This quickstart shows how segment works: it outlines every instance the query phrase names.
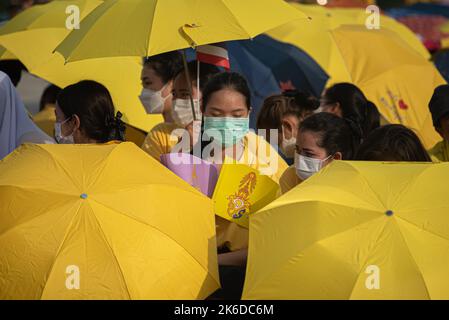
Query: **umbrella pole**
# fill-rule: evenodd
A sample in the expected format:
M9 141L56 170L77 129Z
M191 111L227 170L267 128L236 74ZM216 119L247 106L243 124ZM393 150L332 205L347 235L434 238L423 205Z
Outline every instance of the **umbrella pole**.
M190 102L191 102L191 107L194 121L196 121L197 120L196 115L193 97L193 93L191 81L189 71L188 73L188 68L186 54L184 49L182 52L182 55L186 79L188 86Z

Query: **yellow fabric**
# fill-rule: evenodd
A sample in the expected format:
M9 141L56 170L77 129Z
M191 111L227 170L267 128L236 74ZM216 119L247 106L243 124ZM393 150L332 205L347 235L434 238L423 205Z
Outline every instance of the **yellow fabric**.
M433 148L428 151L433 160L439 162L449 162L449 145L448 141L444 140L439 142L433 147Z
M434 65L417 53L406 43L393 32L387 29L368 31L365 27L353 26L343 26L331 31L333 38L343 57L343 61L351 76L351 81L361 89L370 101L374 102L383 116L391 123L400 123L414 129L420 137L424 145L429 148L439 141L440 137L434 128L431 115L428 108L428 104L436 87L446 83Z
M449 278L446 271L449 261L449 226L447 184L449 177L449 163L395 163L334 161L318 173L252 216L250 223L249 257L243 299L444 299L449 299ZM379 279L379 288L373 290L372 286L375 278ZM374 273L373 268L380 272Z
M55 110L55 109L54 105L48 105L44 107L44 109L32 117L32 119L36 125L48 135L51 137L55 136L54 135L54 125L56 121Z
M269 150L268 154L272 154L276 156L276 160L278 164L277 170L269 177L278 184L279 180L283 173L288 167L286 163L272 147L268 142L251 131L243 139L244 153L243 157L236 163L245 164L255 169L260 170L271 165L266 161L262 161L263 157L259 157L259 153L263 154L263 150ZM235 251L249 247L248 246L248 229L242 227L235 223L229 221L218 216L216 216L216 224L217 244L218 248L227 247L230 251ZM252 146L248 141L252 139L258 141Z
M104 59L95 59L66 65L64 59L59 53L53 53L55 47L70 33L65 24L67 19L66 6L75 5L80 9L81 20L103 1L95 0L63 0L61 1L53 1L47 4L36 6L24 11L0 28L0 45L4 47L6 57L12 54L26 66L29 72L62 88L82 80L94 80L106 86L110 92L117 110L122 111L124 122L146 132L150 131L155 125L163 120L161 115L147 115L138 97L141 92L140 74L142 66L140 57L116 57Z
M159 161L161 155L170 153L172 149L178 142L178 138L172 135L173 130L181 128L179 126L173 123L165 123L165 122L157 125L149 132L144 141L142 145L142 149L155 159Z
M292 165L286 170L285 171L281 177L279 182L282 194L284 194L292 189L301 183L302 181L298 176L296 173L296 169L294 165Z
M143 0L111 0L103 3L83 21L83 27L72 32L56 49L69 61L102 57L125 56L150 56L170 51L177 50L194 46L226 41L252 38L268 30L294 20L307 17L298 10L292 10L290 5L281 0L190 0L186 1L172 0L157 0L153 1Z
M215 214L231 222L248 229L249 225L249 216L254 213L275 199L279 193L279 185L270 178L262 174L257 170L246 165L238 164L229 164L225 163L221 168L219 177L212 198L214 202L214 210Z
M331 36L330 31L342 25L349 24L362 26L366 29L365 24L366 20L369 16L364 9L358 8L328 8L317 5L310 5L292 4L292 6L309 16L309 20L297 20L268 31L267 34L278 40L292 44L302 49L312 56L323 69L328 73L330 77L328 85L340 82L350 82L351 78L348 71L345 66L343 59ZM382 15L380 21L381 25L381 29L387 29L393 31L398 35L420 55L427 60L430 58L430 54L413 32L400 23L389 17ZM361 40L360 45L365 44Z
M0 299L204 299L216 290L219 286L213 207L212 201L166 169L132 143L110 143L101 145L24 145L0 162L0 253L0 265L8 268L0 270ZM75 290L68 289L74 278L67 274L69 266L77 266L79 271L80 288Z
M126 137L125 135L126 141L127 141L135 143L138 146L142 146L148 133L144 131L125 123L126 129Z

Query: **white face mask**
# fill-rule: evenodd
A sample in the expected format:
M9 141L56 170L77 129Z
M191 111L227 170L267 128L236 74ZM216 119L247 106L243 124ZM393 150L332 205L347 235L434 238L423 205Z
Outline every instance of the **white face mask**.
M190 99L174 99L172 107L172 116L175 123L183 127L185 127L194 121ZM194 102L194 107L196 115L196 119L201 119L201 112L199 106L199 101L195 99Z
M280 148L283 154L288 158L292 158L295 156L296 138L297 137L293 136L289 139L286 139L285 137L284 130L282 130L282 140Z
M145 109L148 115L149 114L161 114L163 111L165 102L171 95L171 94L164 98L162 96L162 92L164 91L168 84L158 91L150 90L152 89L143 88L141 94L139 98Z
M332 157L332 155L322 160L308 157L295 153L295 164L296 172L299 178L304 181L305 180L309 178L314 174L321 170L324 165L325 162Z
M56 140L58 144L74 144L74 140L73 133L67 136L63 136L62 133L62 124L66 123L70 118L62 122L56 122L54 126L55 130L55 140Z

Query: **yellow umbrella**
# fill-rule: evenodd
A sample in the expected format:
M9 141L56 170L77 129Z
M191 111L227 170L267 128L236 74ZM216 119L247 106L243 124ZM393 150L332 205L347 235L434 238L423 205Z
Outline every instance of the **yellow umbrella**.
M350 81L350 76L342 61L342 57L331 36L330 31L344 24L353 24L364 26L368 15L364 9L344 9L326 8L321 6L293 4L294 7L309 16L310 20L298 20L284 25L267 32L268 35L278 40L292 44L302 49L312 56L330 76L328 84L333 84L339 82L346 82ZM387 29L395 32L414 49L426 59L430 59L430 54L422 44L413 32L403 25L392 19L382 15L380 21L382 29Z
M449 277L447 271L449 263L449 199L447 195L447 182L449 178L449 164L344 162L336 161L308 180L252 216L250 222L249 256L243 299L449 299Z
M291 6L282 0L128 0L111 0L105 2L96 8L83 22L83 27L78 30L74 30L56 49L69 61L74 61L91 58L117 56L149 56L170 51L217 42L252 38L268 30L296 19L305 18L305 15L297 10L292 10Z
M101 145L24 145L0 162L0 299L204 299L219 287L218 268L216 250L215 225L212 201L167 170L132 143Z
M67 18L66 7L73 4L80 8L80 19L84 17L103 1L96 0L56 0L47 4L34 6L15 17L0 29L0 45L7 49L1 58L6 59L11 53L26 66L29 72L63 88L69 85L85 79L98 81L107 87L111 94L117 109L123 113L125 122L137 128L148 132L157 124L163 121L162 116L158 115L147 115L138 97L141 91L140 76L142 66L141 59L134 57L125 57L89 60L70 65L66 65L62 56L57 53L53 53L54 48L69 34L70 30L66 29L65 23Z
M351 82L360 87L370 101L374 102L383 116L391 123L401 123L416 130L426 147L430 148L436 144L441 138L434 129L428 104L435 88L440 85L446 83L433 64L425 59L393 32L387 29L375 30L368 30L364 27L356 26L342 26L330 32L343 58L344 64L350 74Z

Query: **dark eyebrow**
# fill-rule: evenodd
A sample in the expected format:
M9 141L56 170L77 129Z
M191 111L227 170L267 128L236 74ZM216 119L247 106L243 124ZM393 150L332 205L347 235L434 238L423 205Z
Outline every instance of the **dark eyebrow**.
M239 112L244 112L248 109L245 107L242 107L242 108L231 111L234 113Z
M211 111L216 111L220 112L223 110L213 107L212 107L207 108Z
M313 150L307 148L303 148L302 151L310 153L314 153Z

